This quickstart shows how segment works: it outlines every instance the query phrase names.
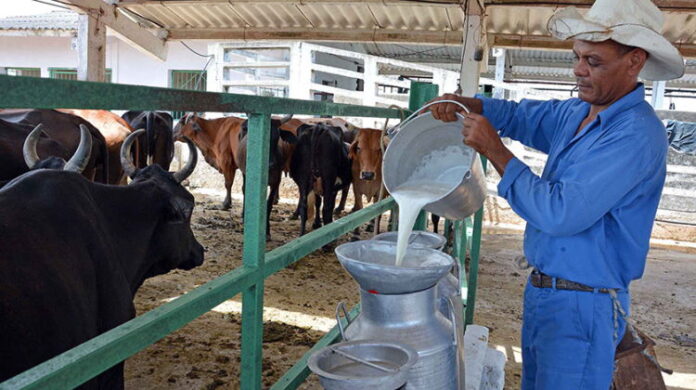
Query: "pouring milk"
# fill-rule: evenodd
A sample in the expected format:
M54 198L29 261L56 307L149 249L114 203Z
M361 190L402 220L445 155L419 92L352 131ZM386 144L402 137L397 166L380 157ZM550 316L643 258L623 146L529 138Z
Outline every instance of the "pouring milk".
M399 216L398 233L395 265L400 266L402 262L415 221L419 213L423 207L444 197L457 187L469 169L467 165L470 158L460 147L452 146L441 150L435 150L424 157L408 180L397 187L391 194L399 206Z

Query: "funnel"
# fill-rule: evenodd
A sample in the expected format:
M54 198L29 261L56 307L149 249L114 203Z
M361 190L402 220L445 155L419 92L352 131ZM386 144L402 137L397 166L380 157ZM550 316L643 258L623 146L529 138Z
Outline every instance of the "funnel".
M454 262L449 255L434 249L422 247L408 247L401 266L395 266L396 243L373 240L365 240L343 244L337 247L335 251L339 261L349 274L353 277L363 290L374 293L383 294L404 294L424 290L434 286L453 266Z
M441 251L444 247L446 243L446 238L442 235L426 231L413 231L408 240L408 246L418 246L436 249ZM397 242L398 236L398 232L394 231L382 233L373 237L373 240L392 242Z

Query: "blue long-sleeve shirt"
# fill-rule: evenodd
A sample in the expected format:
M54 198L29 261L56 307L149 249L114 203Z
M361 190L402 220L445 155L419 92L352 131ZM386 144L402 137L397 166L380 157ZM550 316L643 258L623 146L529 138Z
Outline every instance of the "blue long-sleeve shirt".
M578 99L541 101L525 100L519 103L479 97L483 102L483 114L504 137L509 137L549 155L542 176L537 176L520 160L513 158L507 165L497 191L527 223L524 239L525 254L529 263L546 274L600 288L627 288L630 282L641 277L644 271L650 236L666 174L667 139L664 126L645 99L644 85L640 84L634 90L598 114L597 118L575 135L581 123L589 113L591 105Z

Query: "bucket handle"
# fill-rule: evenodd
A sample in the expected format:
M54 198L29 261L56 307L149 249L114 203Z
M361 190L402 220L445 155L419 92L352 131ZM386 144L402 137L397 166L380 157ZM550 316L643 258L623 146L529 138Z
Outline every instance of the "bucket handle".
M440 100L431 102L423 106L416 110L404 120L399 123L399 124L388 130L388 136L391 138L397 134L400 130L401 126L407 123L415 117L420 112L424 109L436 104L445 103L452 103L457 105L464 109L465 113L470 113L470 109L465 105L457 101L453 100Z
M341 321L340 311L342 311L344 316L346 320L347 326L351 324L351 321L347 310L344 302L339 302L336 308L335 316L336 316L337 323L341 336L344 341L348 341L345 335L345 329Z
M451 296L446 300L450 310L450 320L452 325L455 348L456 359L455 360L457 382L458 390L463 390L467 387L465 385L464 362L464 345L463 334L460 334L456 319L458 317L455 313L455 306L452 299L462 299L457 296Z

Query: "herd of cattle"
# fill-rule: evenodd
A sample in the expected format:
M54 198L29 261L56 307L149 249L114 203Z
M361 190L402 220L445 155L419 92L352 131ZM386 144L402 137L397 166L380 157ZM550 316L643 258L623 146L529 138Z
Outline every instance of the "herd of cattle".
M176 269L190 269L203 263L204 251L192 233L190 221L195 199L180 183L194 171L199 147L208 163L224 175L227 194L221 208L231 208L230 191L238 168L244 177L246 170L247 120L233 116L209 120L188 113L175 124L170 114L159 112L128 112L121 117L103 110L0 110L0 307L0 382L135 317L133 297L146 278ZM381 160L386 141L380 130L357 128L340 119L296 119L286 117L271 120L267 216L278 199L282 173L289 174L298 186L299 200L295 214L300 220L300 234L304 234L310 213L315 210L313 228L332 222L333 213L344 209L348 188L353 183L356 210L362 208L362 196L373 202L381 194ZM101 389L123 388L123 364L119 364L82 386ZM189 159L179 172L168 172L173 157L175 140L188 144ZM342 193L338 208L334 210L338 192ZM271 231L267 219L267 235Z

